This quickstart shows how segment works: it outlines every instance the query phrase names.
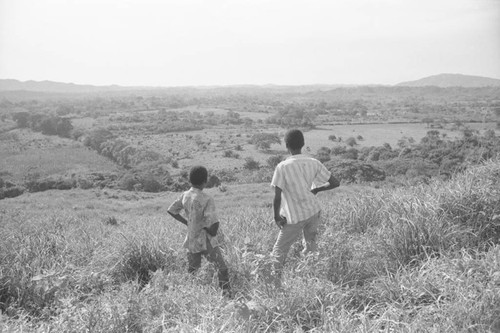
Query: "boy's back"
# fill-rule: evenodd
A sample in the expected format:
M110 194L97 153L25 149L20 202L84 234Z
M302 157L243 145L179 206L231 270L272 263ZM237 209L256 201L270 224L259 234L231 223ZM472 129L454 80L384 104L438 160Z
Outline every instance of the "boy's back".
M271 185L279 187L282 191L284 201L283 206L284 214L290 221L295 222L305 219L315 214L320 210L320 206L315 196L311 191L313 185L316 187L322 185L327 182L331 174L318 160L302 154L289 156L277 166L272 180Z
M207 248L206 239L207 241L207 233L204 227L209 227L218 221L214 202L213 198L200 189L199 189L193 187L186 191L169 207L168 211L174 214L178 214L184 209L186 215L188 231L184 245L190 252L198 252L205 251ZM210 242L213 247L220 245L218 242L217 237L214 238L210 237Z

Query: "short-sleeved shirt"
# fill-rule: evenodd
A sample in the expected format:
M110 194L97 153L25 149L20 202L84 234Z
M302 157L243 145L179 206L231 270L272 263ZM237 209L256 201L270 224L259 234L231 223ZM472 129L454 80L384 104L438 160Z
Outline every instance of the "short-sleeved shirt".
M302 154L298 154L289 157L277 165L271 183L272 186L279 187L282 191L282 201L280 214L286 217L288 223L293 224L305 220L318 213L321 209L320 205L315 195L310 191L314 187L318 187L328 182L331 175L330 171L318 160Z
M207 250L207 239L213 247L220 245L219 236L211 236L202 228L209 227L218 221L216 213L215 204L213 198L201 190L193 187L184 192L176 201L172 203L168 210L171 214L180 214L183 209L184 209L186 216L188 231L183 245L189 252L194 253L201 252Z

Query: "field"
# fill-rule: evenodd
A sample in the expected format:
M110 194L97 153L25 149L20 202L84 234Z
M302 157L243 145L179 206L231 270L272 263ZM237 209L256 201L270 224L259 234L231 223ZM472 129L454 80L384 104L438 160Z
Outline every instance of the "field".
M498 198L488 194L498 192L500 164L497 160L444 183L438 182L422 187L390 191L351 186L320 194L323 211L323 223L317 256L300 257L300 243L292 249L281 289L275 289L269 266L269 252L279 231L271 222L271 190L267 184L231 185L223 192L217 189L208 190L217 203L225 241L225 256L229 266L235 299L225 299L218 290L214 268L205 263L196 277L186 273L186 258L181 246L185 228L166 214L167 205L178 195L170 192L155 194L110 190L70 190L28 194L0 202L1 260L2 286L0 299L3 303L0 327L3 331L184 332L288 332L292 331L365 332L463 331L494 332L500 330L500 248L490 244L500 234L495 224L500 215Z
M178 161L181 167L189 167L202 164L213 170L224 169L242 168L246 158L251 157L262 165L266 165L268 158L275 154L287 155L284 143L271 145L269 150L260 150L248 142L252 135L260 132L275 133L283 138L285 132L282 128L267 126L262 129L228 126L206 130L190 131L153 135L132 135L127 140L137 146L154 150L166 155L173 155ZM344 144L329 140L330 134L345 140L352 137L362 136L362 140L356 139L358 148L375 146L381 146L386 143L396 148L399 140L404 137L412 137L417 143L433 129L422 123L412 123L390 124L381 124L343 125L320 125L316 128L305 132L306 145L304 152L313 156L322 147L344 146ZM471 129L482 133L486 130L496 128L496 122L488 123L468 123L464 125ZM448 128L436 129L451 140L463 134L459 131ZM232 150L239 155L239 158L224 158L225 150ZM241 150L235 151L238 146Z
M13 130L3 134L0 140L0 169L4 178L8 178L16 182L21 182L28 177L68 176L75 175L84 175L97 172L112 173L121 169L112 162L104 157L99 155L95 152L90 150L74 140L44 135L27 130Z
M159 90L40 98L26 94L4 96L0 115L0 212L0 332L439 332L500 332L500 125L495 113L500 97L498 89L353 87L324 91L308 88L223 88ZM273 189L269 185L275 162L288 155L282 137L289 127L303 128L306 142L304 153L320 158L342 181L340 188L317 195L323 211L318 253L302 257L300 241L291 248L281 287L277 287L270 254L278 233L272 214ZM216 202L234 297L228 300L218 288L215 268L205 262L196 276L187 273L186 253L182 247L186 229L167 214L168 205L188 186L186 170L201 163L222 182L206 190ZM268 134L269 145L258 145L257 134ZM347 142L349 138L357 139L352 149Z

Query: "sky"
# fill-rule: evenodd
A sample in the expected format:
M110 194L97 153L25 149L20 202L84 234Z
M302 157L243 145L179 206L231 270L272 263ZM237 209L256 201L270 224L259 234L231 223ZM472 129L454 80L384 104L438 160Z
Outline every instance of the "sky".
M302 85L309 84L394 84L442 73L454 73L500 78L500 0L0 0L0 79L70 82L78 84L140 86L170 86L264 84Z

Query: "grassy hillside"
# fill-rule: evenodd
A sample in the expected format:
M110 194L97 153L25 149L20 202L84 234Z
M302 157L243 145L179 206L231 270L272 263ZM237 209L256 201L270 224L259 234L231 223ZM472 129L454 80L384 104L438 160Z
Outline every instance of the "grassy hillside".
M16 129L0 135L0 166L1 176L17 183L22 183L28 177L69 176L73 174L80 175L84 175L96 172L115 172L120 169L110 160L85 147L80 143L70 139L53 136L44 135L40 133L33 132L27 129Z
M167 192L156 194L93 189L34 193L0 201L0 330L10 331L105 332L323 332L384 332L445 331L498 332L500 326L500 161L496 160L470 169L446 182L436 181L429 185L391 190L380 190L358 187L344 187L319 195L323 208L323 221L318 254L300 258L300 243L293 247L286 268L282 291L273 287L269 253L278 232L273 225L270 204L273 193L267 184L229 185L224 193L215 188L207 191L215 197L226 242L225 251L236 296L234 301L224 299L216 287L214 269L206 263L195 277L187 275L185 254L181 246L186 229L165 214L167 206L179 194Z

